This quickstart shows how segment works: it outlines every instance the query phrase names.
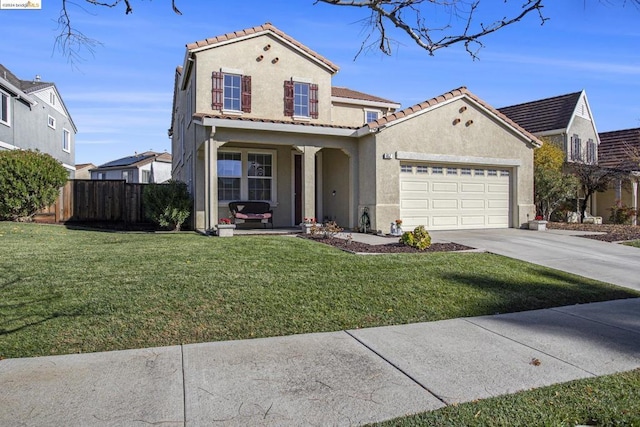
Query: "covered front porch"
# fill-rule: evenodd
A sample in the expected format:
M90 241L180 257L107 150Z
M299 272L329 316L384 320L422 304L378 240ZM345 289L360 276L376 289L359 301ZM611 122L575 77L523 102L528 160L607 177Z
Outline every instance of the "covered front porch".
M265 201L271 205L273 229L283 229L296 227L306 218L314 218L320 221L334 221L344 228L350 228L357 223L358 153L356 140L350 136L354 130L348 129L279 124L287 130L244 129L218 126L202 126L203 137L197 149L193 181L193 191L195 210L194 220L196 229L206 231L213 230L222 218L230 218L229 201ZM243 223L241 228L263 228L263 223ZM230 120L215 119L227 125Z

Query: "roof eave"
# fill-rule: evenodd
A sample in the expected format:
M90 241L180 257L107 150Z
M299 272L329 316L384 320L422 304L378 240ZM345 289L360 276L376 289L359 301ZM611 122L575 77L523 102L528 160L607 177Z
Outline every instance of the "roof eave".
M357 105L366 106L387 108L396 109L400 108L401 104L390 102L375 101L369 100L350 98L336 96L332 96L331 99L332 103L336 102Z
M353 129L329 127L330 126L308 126L290 123L271 123L255 121L239 121L221 118L209 117L203 117L199 119L194 119L194 122L203 126L208 126L220 128L255 130L278 132L296 133L318 135L349 137L357 137L357 130Z

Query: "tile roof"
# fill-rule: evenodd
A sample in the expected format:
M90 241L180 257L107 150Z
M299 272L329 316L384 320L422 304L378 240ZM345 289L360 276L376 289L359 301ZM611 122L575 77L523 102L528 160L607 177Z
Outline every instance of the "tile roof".
M443 94L397 112L386 115L373 122L367 123L370 128L380 127L400 119L407 117L420 111L425 110L444 102L462 96L468 97L489 111L535 143L540 144L542 143L532 134L517 123L484 101L479 98L463 86Z
M335 97L347 98L352 99L369 101L387 103L394 104L398 104L396 102L375 96L343 87L331 87L331 95Z
M326 58L307 47L278 29L270 23L265 23L265 24L221 35L203 40L190 43L186 45L187 50L193 50L218 44L238 38L262 33L268 31L287 41L324 64L335 72L339 70L338 66Z
M640 155L640 128L629 129L599 133L600 143L598 149L598 164L603 167L618 168L625 170L640 170L640 159L634 161L631 157L636 155Z
M361 127L340 126L323 123L315 123L303 121L279 120L260 118L229 115L219 114L195 113L193 116L194 119L198 119L209 118L231 120L237 121L256 122L279 124L288 124L309 127L317 127L341 129L351 129L355 130Z
M37 80L22 80L20 79L4 66L0 63L0 76L6 80L11 84L26 93L28 93L44 88L49 87L54 85L54 83L48 82L44 82Z
M535 134L542 132L567 128L574 112L582 92L577 92L569 94L562 95L535 101L499 108L498 110L519 124L528 131Z

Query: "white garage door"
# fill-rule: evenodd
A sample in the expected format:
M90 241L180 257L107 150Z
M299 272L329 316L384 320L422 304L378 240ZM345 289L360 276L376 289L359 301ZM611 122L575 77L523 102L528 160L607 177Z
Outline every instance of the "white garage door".
M509 228L509 173L508 169L444 165L402 164L400 175L400 210L404 231L423 224L428 230L474 229L491 228Z

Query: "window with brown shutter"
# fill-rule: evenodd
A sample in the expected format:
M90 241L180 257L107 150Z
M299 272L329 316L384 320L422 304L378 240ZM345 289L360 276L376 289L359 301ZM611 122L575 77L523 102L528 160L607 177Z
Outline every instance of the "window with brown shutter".
M310 86L309 101L309 108L310 116L315 119L319 118L318 117L318 85L316 84L311 84Z
M284 80L284 115L293 117L294 113L294 84L293 80Z
M251 76L242 76L242 91L241 110L244 112L251 113Z
M212 110L222 110L223 106L223 90L224 92L223 83L223 73L215 70L212 74Z

